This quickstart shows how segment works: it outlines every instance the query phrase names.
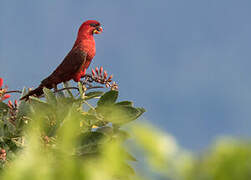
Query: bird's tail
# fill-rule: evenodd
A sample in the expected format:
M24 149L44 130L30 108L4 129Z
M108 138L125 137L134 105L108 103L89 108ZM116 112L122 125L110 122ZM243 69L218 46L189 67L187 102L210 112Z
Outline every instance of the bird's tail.
M21 98L20 100L25 100L26 102L29 98L29 96L31 96L35 95L37 97L41 96L43 93L43 86L40 85L39 87L31 91L26 95Z

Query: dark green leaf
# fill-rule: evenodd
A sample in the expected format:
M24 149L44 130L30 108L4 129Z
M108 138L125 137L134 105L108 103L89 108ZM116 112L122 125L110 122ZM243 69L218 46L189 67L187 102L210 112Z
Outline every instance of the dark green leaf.
M105 121L111 122L115 124L122 124L127 123L136 119L143 113L143 109L139 108L135 108L130 106L110 105L111 106L107 105L105 106L101 106L96 108L97 112L101 114L104 117Z
M102 96L101 97L98 102L97 105L100 106L108 105L113 104L115 103L118 97L118 91L112 90L107 92Z
M82 134L79 138L77 152L77 154L82 155L97 153L99 150L100 145L104 143L106 138L106 137L103 133L97 132L89 132Z
M79 141L81 145L99 144L102 144L102 140L106 137L103 133L99 132L89 132L82 134L80 137Z
M113 128L108 126L103 127L99 128L96 130L96 132L100 132L107 135L112 135L113 133Z
M129 106L133 106L133 102L129 101L122 101L115 104L118 105Z

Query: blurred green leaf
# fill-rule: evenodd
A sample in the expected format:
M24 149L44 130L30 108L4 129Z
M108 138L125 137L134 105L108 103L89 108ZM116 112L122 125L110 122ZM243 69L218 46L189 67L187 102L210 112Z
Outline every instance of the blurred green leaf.
M96 125L94 124L100 120L98 119L97 116L87 113L86 114L82 114L82 118L85 122L91 126L92 125Z
M119 129L117 129L114 131L114 135L113 136L117 137L123 141L124 141L131 137L129 133L127 131Z
M7 112L8 108L8 105L1 101L0 102L0 111L6 110Z
M64 92L62 91L60 91L56 93L56 96L60 98L64 98L65 96Z
M57 104L57 100L55 95L50 89L44 88L43 87L43 91L45 95L45 97L46 99L49 104L56 105Z

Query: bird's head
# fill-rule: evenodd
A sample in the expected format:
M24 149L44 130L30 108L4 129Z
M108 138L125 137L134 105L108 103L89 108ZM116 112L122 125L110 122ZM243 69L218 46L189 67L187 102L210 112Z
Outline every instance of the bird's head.
M88 20L86 21L80 26L78 34L80 36L92 36L94 34L100 34L103 30L100 23L98 21L94 20Z

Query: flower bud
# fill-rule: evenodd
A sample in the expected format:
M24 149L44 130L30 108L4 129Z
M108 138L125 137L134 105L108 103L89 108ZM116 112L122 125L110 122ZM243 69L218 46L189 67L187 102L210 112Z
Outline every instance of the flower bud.
M95 70L97 74L98 77L99 74L99 70L97 66L95 69Z
M103 75L104 73L104 79L108 78L106 77L108 76L107 71L104 71Z
M0 89L2 87L3 83L3 79L1 77L0 79Z
M9 109L10 108L13 108L13 104L9 99L8 104Z
M113 77L113 75L110 75L110 76L107 81L110 82L111 82L111 81Z
M95 73L94 69L92 69L92 75L94 78L96 74Z
M101 76L103 72L103 67L101 65L99 73L100 71L99 75L100 73L100 77Z
M14 103L15 105L16 108L18 105L18 103L16 99Z
M2 101L7 99L11 97L11 95L7 94L6 94L2 97L1 101L2 99Z

